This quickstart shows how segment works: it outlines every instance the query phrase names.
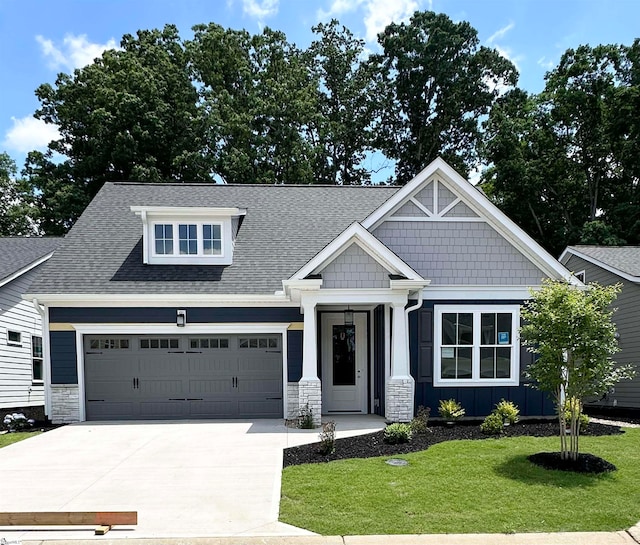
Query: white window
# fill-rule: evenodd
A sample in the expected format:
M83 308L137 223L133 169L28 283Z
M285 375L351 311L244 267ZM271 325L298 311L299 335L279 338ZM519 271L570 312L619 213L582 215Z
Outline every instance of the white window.
M218 257L223 255L223 223L195 222L153 223L152 257L157 257L173 259L177 258L192 260L190 256L204 258ZM187 263L189 261L179 261Z
M42 337L38 336L32 336L32 378L34 382L43 382L43 350Z
M158 255L172 255L174 250L173 239L173 224L157 224L154 226L155 246L155 253Z
M217 224L202 224L203 234L203 253L206 255L220 255L222 252L222 246L221 225Z
M435 307L435 329L434 386L476 386L519 385L519 305L476 305L472 306L456 305L440 305Z
M21 332L13 330L7 330L7 343L8 345L17 346L22 346L22 339Z
M579 272L574 273L574 277L583 283L587 282L586 281L586 275L584 270Z

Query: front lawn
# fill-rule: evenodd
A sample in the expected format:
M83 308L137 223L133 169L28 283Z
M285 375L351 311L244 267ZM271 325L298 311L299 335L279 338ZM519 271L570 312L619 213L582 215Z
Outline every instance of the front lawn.
M40 433L38 430L33 432L23 432L7 433L0 435L0 448L7 446L13 443L15 443L36 435Z
M395 456L409 461L409 466L396 467L386 464L387 457L335 461L324 464L308 464L288 467L283 470L280 521L326 535L433 533L492 533L582 531L610 531L628 528L640 521L640 465L637 454L640 443L640 429L627 429L623 435L581 438L581 450L602 457L617 466L618 471L598 476L546 470L530 463L526 456L543 451L558 451L559 438L520 437L474 441L451 441L434 445L425 451Z

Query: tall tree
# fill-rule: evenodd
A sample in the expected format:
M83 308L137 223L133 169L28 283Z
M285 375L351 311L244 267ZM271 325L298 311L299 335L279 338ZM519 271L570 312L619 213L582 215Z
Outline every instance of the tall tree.
M370 182L370 172L362 165L367 152L372 148L372 129L374 94L372 68L365 60L364 41L355 37L352 32L335 20L312 27L318 37L307 50L308 62L319 83L317 87L318 114L315 118L313 137L317 160L314 173L315 180L319 183L350 185Z
M42 225L48 234L60 234L70 226L84 207L106 181L119 180L163 181L168 180L209 180L209 169L202 152L201 126L197 108L198 94L192 82L187 57L175 26L169 25L162 30L146 30L122 38L120 50L108 50L92 64L68 74L59 74L54 86L47 84L41 85L35 92L42 105L35 113L36 118L58 125L61 138L49 144L47 154L30 154L26 170L34 188L34 198L43 209ZM55 198L57 203L55 212L45 199ZM56 154L62 155L62 161L55 161ZM71 203L67 207L67 196L72 196Z
M301 51L287 40L284 34L267 28L260 34L251 36L248 32L226 29L214 23L194 27L195 37L188 45L196 79L202 84L200 90L202 109L207 126L207 151L211 154L214 173L228 183L308 183L313 180L314 149L308 138L309 129L317 110L315 91L317 83L307 69Z
M29 206L25 199L25 192L28 192L24 181L17 178L17 168L15 163L7 153L1 152L0 157L0 236L22 236L35 234L35 218L37 214L37 210Z
M453 22L447 15L428 12L415 12L408 25L391 23L377 38L384 52L371 57L372 65L378 74L380 102L378 112L377 145L388 157L397 161L396 172L398 182L404 183L439 155L465 175L477 164L477 148L481 134L480 119L488 113L501 89L516 84L517 72L513 64L495 50L480 46L476 30L467 22Z

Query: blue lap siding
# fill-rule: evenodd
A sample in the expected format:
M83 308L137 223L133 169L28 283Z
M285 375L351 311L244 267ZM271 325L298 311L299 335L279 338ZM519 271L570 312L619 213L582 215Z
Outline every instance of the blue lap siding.
M78 384L77 368L76 335L74 331L51 331L50 336L51 374L51 384Z

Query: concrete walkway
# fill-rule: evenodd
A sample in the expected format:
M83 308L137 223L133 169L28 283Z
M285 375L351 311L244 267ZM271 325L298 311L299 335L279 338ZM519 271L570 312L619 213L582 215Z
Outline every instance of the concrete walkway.
M283 448L318 441L318 430L299 430L285 427L282 420L234 421L115 422L85 423L62 427L0 449L0 512L17 511L138 511L138 526L130 528L115 528L108 534L109 538L154 538L253 535L311 535L308 531L278 522ZM93 537L92 528L68 528L48 529L35 527L28 531L0 529L0 538L15 540L65 539ZM384 428L384 419L374 416L338 417L338 436L356 435Z

